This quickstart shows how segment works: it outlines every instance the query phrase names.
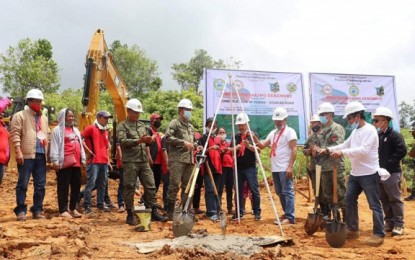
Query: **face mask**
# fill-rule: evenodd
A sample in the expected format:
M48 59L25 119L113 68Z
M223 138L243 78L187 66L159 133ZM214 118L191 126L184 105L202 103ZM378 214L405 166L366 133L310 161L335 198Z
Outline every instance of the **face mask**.
M377 127L376 129L378 133L381 133L382 131L380 127Z
M184 115L183 113L184 118L186 118L188 120L192 119L191 118L191 111L184 111Z
M220 140L222 141L226 140L226 134L223 134L219 135Z
M315 133L319 131L321 127L320 125L317 125L313 127L312 128L313 133Z
M161 126L161 122L159 121L155 121L153 124L153 125L155 128L159 128Z
M320 117L320 122L325 125L327 122L328 121L326 117L324 116L320 116L319 119Z
M74 124L74 122L65 122L65 126L70 127L72 127Z
M351 129L353 130L357 128L358 126L358 122L354 122L351 126L350 124Z
M36 112L40 112L41 110L41 106L40 104L32 103L30 104L30 108Z

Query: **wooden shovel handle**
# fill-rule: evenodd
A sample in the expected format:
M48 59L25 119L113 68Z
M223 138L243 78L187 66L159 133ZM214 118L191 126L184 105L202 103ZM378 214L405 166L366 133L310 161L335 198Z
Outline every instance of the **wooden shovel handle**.
M333 166L333 204L337 204L338 203L337 188L337 168L336 161Z

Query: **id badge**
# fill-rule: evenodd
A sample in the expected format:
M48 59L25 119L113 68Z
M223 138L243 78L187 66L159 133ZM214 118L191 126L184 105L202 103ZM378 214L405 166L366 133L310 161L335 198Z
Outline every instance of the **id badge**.
M39 140L45 140L46 138L46 137L45 133L41 130L39 131L38 131L36 135Z

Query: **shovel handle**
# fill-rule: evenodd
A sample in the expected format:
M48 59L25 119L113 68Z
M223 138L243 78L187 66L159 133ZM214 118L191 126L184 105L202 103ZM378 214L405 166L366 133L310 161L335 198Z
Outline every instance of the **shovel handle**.
M207 170L208 174L210 178L214 191L214 195L217 196L218 196L218 192L215 184L212 172L208 162L205 163Z
M337 204L338 203L337 188L337 168L336 161L333 165L333 204Z

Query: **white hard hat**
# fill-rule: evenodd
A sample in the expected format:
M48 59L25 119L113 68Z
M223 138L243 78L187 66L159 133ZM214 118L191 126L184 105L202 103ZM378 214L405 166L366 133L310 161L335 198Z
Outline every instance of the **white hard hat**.
M318 114L314 114L311 119L310 122L320 122L320 118Z
M273 113L272 120L283 120L288 117L288 114L285 108L281 107L277 107L274 111Z
M347 118L347 116L356 112L360 111L364 111L365 109L365 108L362 103L355 101L351 101L353 102L348 103L345 108L345 112L343 118Z
M333 113L335 112L335 108L334 107L331 103L327 102L323 102L325 103L320 104L318 108L318 114L331 112Z
M38 99L42 100L44 99L42 91L38 89L32 89L30 90L29 90L26 96L26 99Z
M192 102L188 99L182 99L178 104L178 108L182 108L193 109Z
M137 99L133 98L133 99L128 100L126 104L126 108L128 108L136 112L138 112L142 113L143 111L142 105L140 101Z
M392 112L389 108L385 107L378 107L373 115L374 116L383 116L388 117L392 119L393 119L393 114Z
M236 123L234 124L239 125L240 125L248 123L250 121L248 115L242 112L238 114L236 118Z

